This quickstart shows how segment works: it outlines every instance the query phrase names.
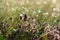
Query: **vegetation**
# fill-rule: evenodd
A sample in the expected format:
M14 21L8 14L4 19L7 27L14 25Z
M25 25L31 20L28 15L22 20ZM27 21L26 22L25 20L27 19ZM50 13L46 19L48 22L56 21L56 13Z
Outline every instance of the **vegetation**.
M59 28L60 24L59 26L60 22L59 19L60 21L60 2L59 4L60 1L58 0L55 1L57 2L50 0L0 0L0 40L34 40L36 36L37 40L50 40L46 37L46 33L48 33L44 31L44 32L39 29L42 29L43 26L47 26L46 25L46 24L44 25L45 21L46 22L48 26L51 26L51 30L54 30L54 26L58 26ZM27 28L23 27L27 25L27 24L25 25L26 22L24 21L20 18L21 14L23 15L26 14L27 15L27 19L28 26ZM38 31L33 32L29 31L33 29L31 28L30 28L32 24L36 24L34 25L38 28L35 29ZM35 22L33 23L31 23L31 19L32 21L35 20ZM49 39L51 40L51 38Z

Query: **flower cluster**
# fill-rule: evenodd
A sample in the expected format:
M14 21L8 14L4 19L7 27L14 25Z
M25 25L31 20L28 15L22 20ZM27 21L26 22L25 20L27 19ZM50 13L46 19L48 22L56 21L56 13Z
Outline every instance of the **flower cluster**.
M60 33L60 30L58 26L54 26L53 28L49 23L49 22L45 22L41 25L41 28L40 26L36 20L33 16L32 18L27 18L29 17L27 13L24 13L19 15L19 22L18 21L16 25L17 27L16 28L10 27L10 26L13 26L15 24L11 23L11 20L13 20L13 18L11 16L9 20L10 20L10 24L8 22L3 22L3 21L0 22L0 35L3 35L3 37L6 37L7 40L44 40L44 37L46 37L48 40L59 40L60 39L60 36L59 33ZM8 28L10 29L7 31ZM59 22L59 20L56 21ZM38 25L39 25L39 26ZM8 27L9 26L9 27Z

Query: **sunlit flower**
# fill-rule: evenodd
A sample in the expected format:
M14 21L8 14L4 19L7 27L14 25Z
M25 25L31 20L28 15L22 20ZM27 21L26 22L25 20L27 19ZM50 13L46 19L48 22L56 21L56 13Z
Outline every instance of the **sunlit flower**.
M29 1L27 0L26 3L29 3Z
M48 2L44 1L44 5L45 4Z
M38 10L38 13L42 12L40 11L42 10Z
M41 4L39 3L41 2L36 2L37 5Z
M55 17L57 17L56 15Z
M48 15L48 12L44 13L42 14L44 15Z
M55 5L56 1L57 0L52 0L52 4L53 2Z
M56 8L53 8L53 11L56 11Z
M18 30L14 29L12 30L15 32Z

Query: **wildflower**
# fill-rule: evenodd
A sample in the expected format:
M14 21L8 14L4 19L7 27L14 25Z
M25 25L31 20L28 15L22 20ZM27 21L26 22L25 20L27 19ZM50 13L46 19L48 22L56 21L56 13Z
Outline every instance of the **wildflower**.
M23 20L23 14L20 14L19 16L20 20Z
M27 21L28 17L28 15L27 14L23 14L24 18L24 21Z
M7 40L13 40L13 39L11 34L8 34Z
M6 27L6 24L4 24L4 21L1 25L1 34L5 34L6 33L6 29L5 31Z
M32 27L32 32L36 32L37 30L36 25L34 23Z
M21 28L22 27L20 23L18 23L18 27Z
M13 29L14 32L18 31L16 30L18 29Z
M53 40L59 40L60 35L59 37L59 32L57 28L56 27L53 31L53 36L54 36Z
M32 20L32 22L35 22L36 21L33 17Z
M54 36L53 40L59 40L60 36L58 34L54 34Z
M33 39L34 40L38 40L38 36L36 34Z
M56 29L54 29L53 33L54 31L54 34L59 34L59 31Z

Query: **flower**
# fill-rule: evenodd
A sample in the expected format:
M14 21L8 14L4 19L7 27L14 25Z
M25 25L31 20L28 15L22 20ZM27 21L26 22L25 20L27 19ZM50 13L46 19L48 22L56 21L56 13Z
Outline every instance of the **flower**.
M18 22L18 27L21 28L21 24L19 23Z
M14 32L18 31L16 30L18 29L13 29Z
M38 40L38 36L36 34L33 39L34 40Z
M23 18L23 14L20 14L19 17L22 21Z
M27 17L28 18L27 14L23 14L24 16L24 21L27 21Z

